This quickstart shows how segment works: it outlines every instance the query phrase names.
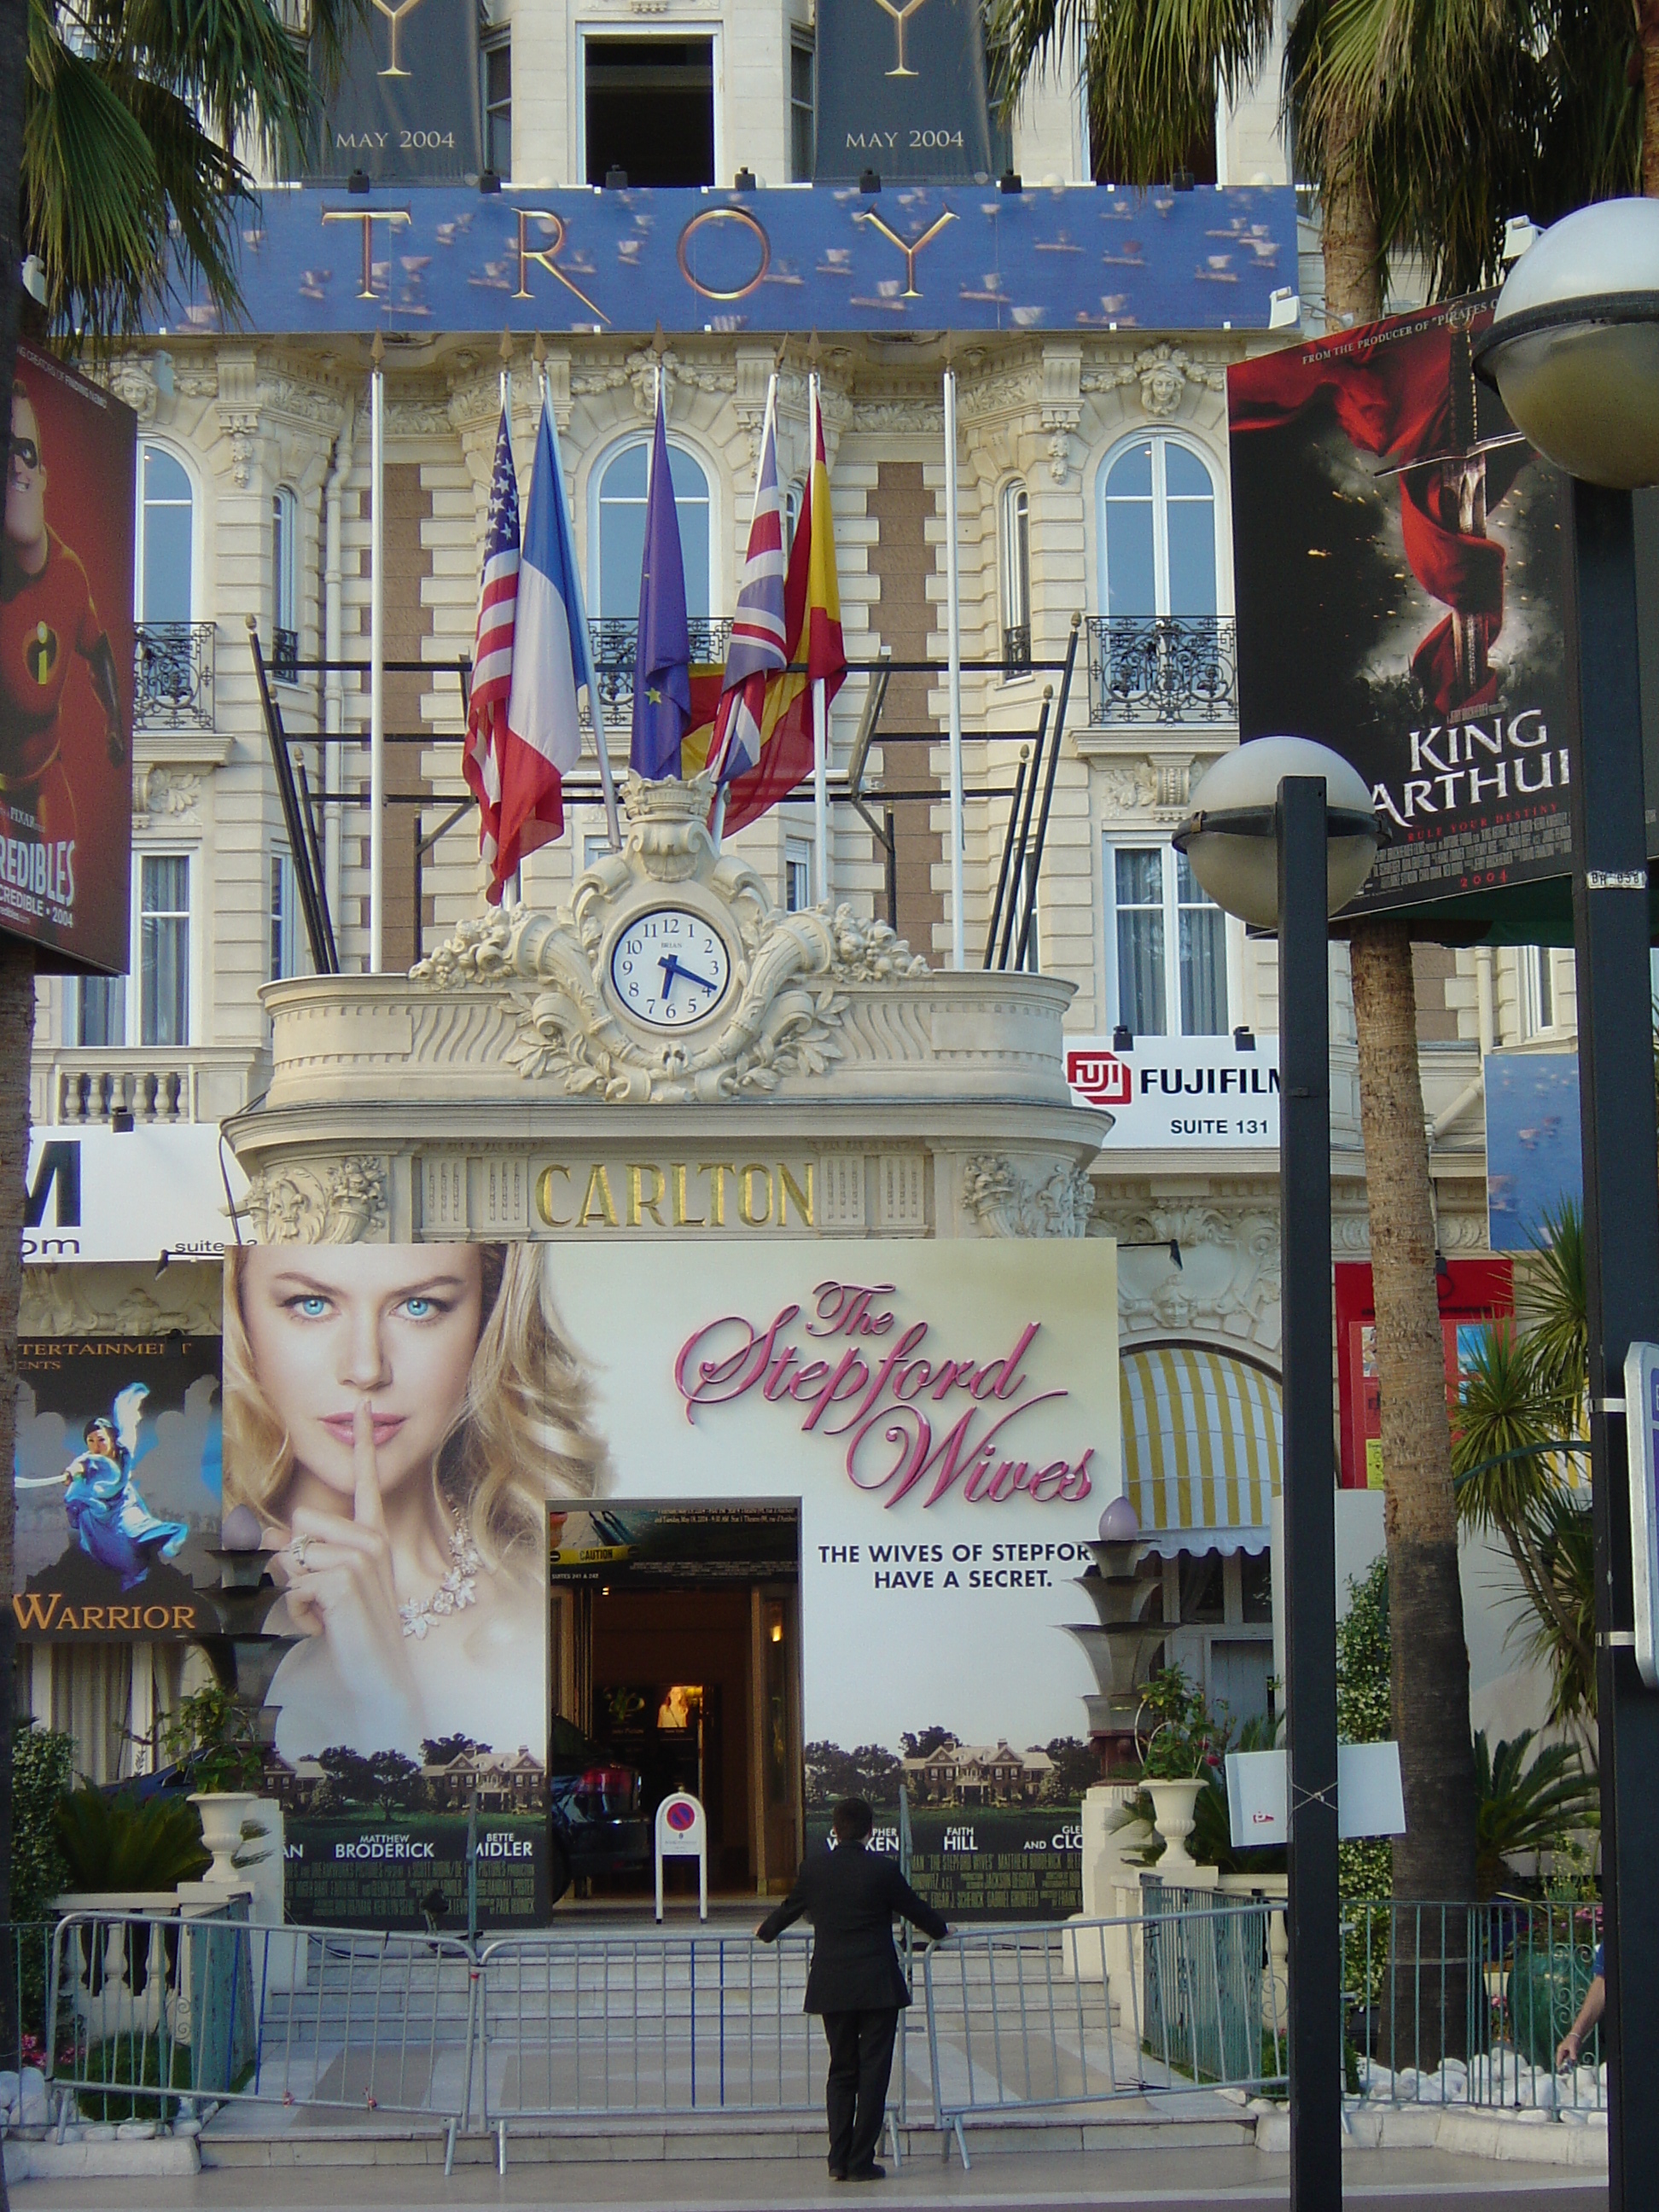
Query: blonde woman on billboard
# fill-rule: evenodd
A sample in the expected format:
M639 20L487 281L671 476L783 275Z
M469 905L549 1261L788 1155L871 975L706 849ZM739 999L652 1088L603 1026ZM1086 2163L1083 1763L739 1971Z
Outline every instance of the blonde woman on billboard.
M333 1747L420 1757L422 1741L459 1734L507 1750L544 1739L549 1504L587 1500L601 1485L605 1450L589 1426L589 1383L566 1341L535 1246L429 1244L243 1246L228 1253L224 1338L225 1509L251 1508L286 1592L270 1624L305 1638L279 1665L269 1696L279 1709L276 1747L289 1762Z

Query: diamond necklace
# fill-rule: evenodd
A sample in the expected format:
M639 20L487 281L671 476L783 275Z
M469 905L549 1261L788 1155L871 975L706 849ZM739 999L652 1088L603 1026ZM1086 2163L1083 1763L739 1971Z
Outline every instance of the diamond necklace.
M398 1608L404 1637L423 1640L433 1624L476 1603L475 1578L484 1565L464 1516L447 1538L453 1565L441 1583L428 1595L403 1603Z

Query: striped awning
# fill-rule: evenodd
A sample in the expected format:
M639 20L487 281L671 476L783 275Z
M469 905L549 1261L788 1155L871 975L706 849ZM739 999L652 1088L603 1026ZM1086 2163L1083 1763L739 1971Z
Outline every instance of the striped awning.
M1249 1362L1215 1347L1170 1343L1133 1346L1121 1355L1121 1388L1125 1489L1146 1539L1166 1553L1177 1549L1262 1550L1268 1545L1272 1499L1280 1487L1282 1447L1281 1392L1279 1379Z

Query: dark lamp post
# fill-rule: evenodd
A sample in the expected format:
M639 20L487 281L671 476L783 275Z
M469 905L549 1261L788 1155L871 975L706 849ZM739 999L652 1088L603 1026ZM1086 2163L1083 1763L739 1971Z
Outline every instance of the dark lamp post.
M1292 2212L1330 2212L1341 2203L1343 2030L1338 1871L1334 1476L1332 1419L1333 1381L1328 921L1364 884L1379 839L1368 788L1352 765L1328 749L1298 738L1255 739L1215 763L1193 795L1194 813L1174 834L1203 887L1225 910L1278 933L1279 946L1284 1550L1290 1826L1287 1925L1291 2191Z
M1495 383L1516 426L1545 455L1571 474L1577 630L1567 641L1577 662L1581 738L1574 767L1572 879L1580 1068L1585 1289L1588 1327L1606 1989L1601 2043L1609 2064L1609 2212L1649 2204L1659 2165L1659 1695L1644 1684L1635 1662L1630 1464L1622 1376L1631 1343L1659 1340L1659 1194L1650 1021L1650 915L1632 490L1659 482L1659 202L1622 198L1578 210L1544 233L1512 270L1474 354L1477 371Z

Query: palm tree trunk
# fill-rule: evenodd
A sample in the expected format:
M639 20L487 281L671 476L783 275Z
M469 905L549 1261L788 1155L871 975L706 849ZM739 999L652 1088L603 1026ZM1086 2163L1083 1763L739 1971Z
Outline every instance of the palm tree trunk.
M29 1066L33 1039L35 962L31 946L0 936L0 1929L9 1923L12 1812L12 1717L15 1621L11 1601L14 1582L14 1463L21 1246L29 1111ZM10 394L18 326L20 260L19 189L24 112L28 0L0 0L0 395ZM15 1952L10 1938L0 1942L0 1984L3 1989L4 2063L15 2053ZM0 2212L7 2212L9 2196L0 2166Z

